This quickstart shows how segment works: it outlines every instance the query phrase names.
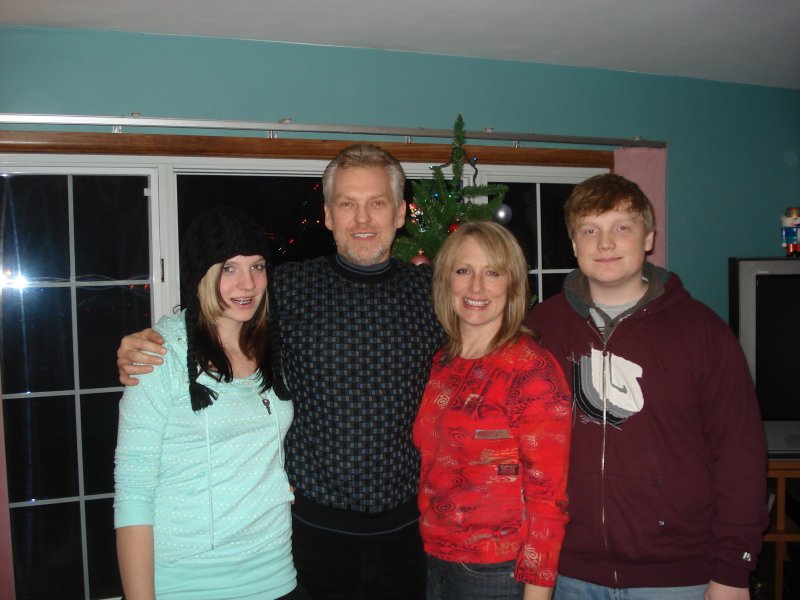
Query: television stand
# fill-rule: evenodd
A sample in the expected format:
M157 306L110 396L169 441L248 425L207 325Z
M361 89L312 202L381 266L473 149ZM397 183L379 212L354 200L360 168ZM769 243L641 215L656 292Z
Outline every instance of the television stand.
M787 548L787 543L800 543L800 527L789 518L786 513L786 479L800 478L800 459L769 459L768 464L768 480L775 480L775 501L770 514L770 526L763 538L765 543L775 543L774 600L783 600L784 562L788 559Z

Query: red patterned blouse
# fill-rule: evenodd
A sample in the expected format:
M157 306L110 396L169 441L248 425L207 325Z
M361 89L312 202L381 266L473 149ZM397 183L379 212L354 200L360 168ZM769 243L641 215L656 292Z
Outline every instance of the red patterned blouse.
M553 357L529 336L521 335L519 339L481 358L444 361L441 350L435 357L413 432L414 442L422 454L419 498L421 533L426 553L442 560L483 564L517 560L515 579L534 585L553 586L556 579L559 555L566 522L566 487L572 411L569 390L561 369Z

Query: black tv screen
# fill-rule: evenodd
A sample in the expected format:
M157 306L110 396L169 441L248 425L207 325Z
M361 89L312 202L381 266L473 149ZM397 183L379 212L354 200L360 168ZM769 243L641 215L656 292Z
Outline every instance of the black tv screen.
M761 274L755 273L755 382L763 420L800 420L800 393L797 376L800 369L800 274Z
M800 433L800 391L796 383L800 365L800 272L800 259L784 258L729 258L729 293L730 323L740 342L756 387L762 418L766 422L796 421Z

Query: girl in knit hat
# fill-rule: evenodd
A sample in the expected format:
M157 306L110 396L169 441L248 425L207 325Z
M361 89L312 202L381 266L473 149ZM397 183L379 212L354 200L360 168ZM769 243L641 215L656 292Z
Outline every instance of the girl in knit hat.
M302 598L292 561L290 502L294 499L284 470L283 441L292 419L292 403L279 400L272 389L267 288L268 245L264 235L249 216L232 208L219 208L196 218L184 235L181 252L181 313L161 319L155 327L167 344L164 366L141 378L140 386L126 388L121 401L115 475L115 522L119 563L126 600L206 599L210 600Z

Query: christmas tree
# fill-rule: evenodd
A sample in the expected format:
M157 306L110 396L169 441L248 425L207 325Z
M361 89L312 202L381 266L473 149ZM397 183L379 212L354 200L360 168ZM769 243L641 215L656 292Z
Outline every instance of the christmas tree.
M412 259L425 261L433 259L449 233L456 230L462 222L491 219L496 216L508 187L499 184L463 186L465 162L473 169L473 184L477 173L477 157L466 159L464 122L460 113L455 120L450 162L443 165L431 167L433 178L412 182L413 200L409 205L404 235L398 235L391 251L396 258L407 261ZM447 179L442 171L450 165L453 177ZM488 201L479 203L472 200L485 197Z

